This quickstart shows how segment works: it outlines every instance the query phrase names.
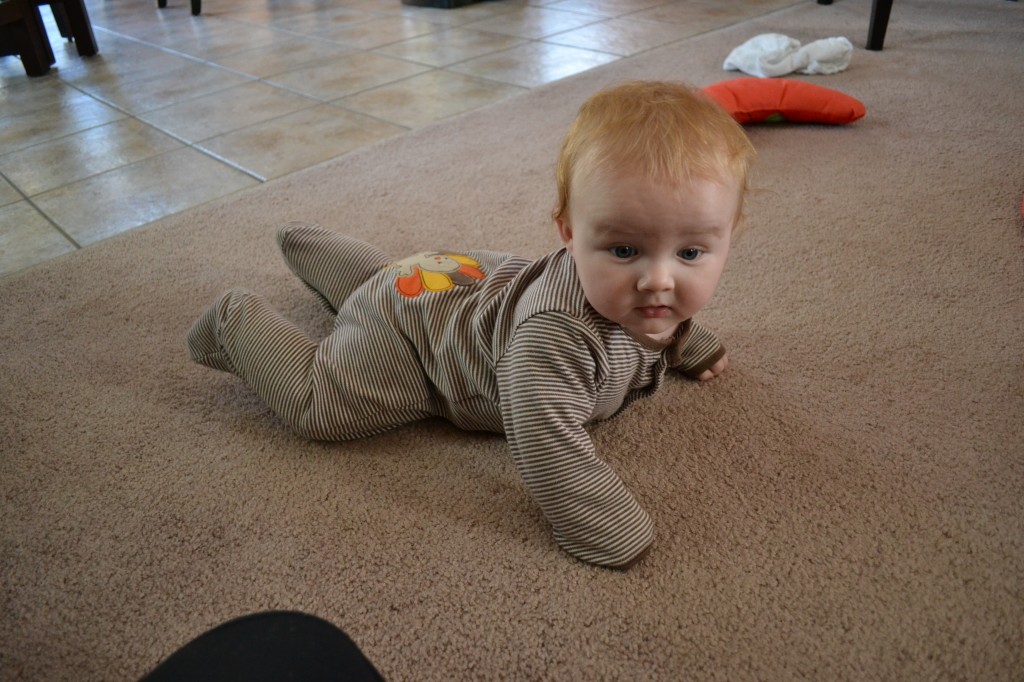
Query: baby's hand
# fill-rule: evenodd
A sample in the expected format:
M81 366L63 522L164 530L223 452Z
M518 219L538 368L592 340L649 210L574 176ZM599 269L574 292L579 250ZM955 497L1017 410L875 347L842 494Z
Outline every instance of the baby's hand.
M696 378L700 381L707 381L713 379L726 369L728 365L727 355L724 354L713 366L706 370Z

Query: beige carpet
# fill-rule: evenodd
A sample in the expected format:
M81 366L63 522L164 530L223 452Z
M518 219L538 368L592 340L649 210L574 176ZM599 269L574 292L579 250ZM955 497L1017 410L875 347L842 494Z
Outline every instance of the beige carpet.
M343 626L389 679L721 680L1019 680L1024 668L1024 256L1020 205L1024 182L1024 5L1003 0L896 0L885 52L865 52L868 0L845 0L828 7L808 2L650 52L373 147L0 281L0 679L134 679L197 634L235 616L263 609L303 609ZM186 327L216 293L235 284L259 291L314 334L329 322L277 257L272 232L284 220L316 220L400 254L433 247L502 249L537 256L557 245L547 217L553 200L552 165L557 142L580 102L600 86L627 78L680 78L702 85L728 77L719 67L731 47L770 30L809 40L845 34L859 46L846 73L804 78L845 91L865 102L869 114L851 127L781 126L750 131L762 157L750 221L705 321L720 331L733 361L727 374L706 386L671 380L661 394L592 430L600 449L650 512L657 526L657 542L644 561L625 574L584 565L558 550L516 476L502 439L431 422L352 444L316 444L294 437L237 379L189 364L183 343Z

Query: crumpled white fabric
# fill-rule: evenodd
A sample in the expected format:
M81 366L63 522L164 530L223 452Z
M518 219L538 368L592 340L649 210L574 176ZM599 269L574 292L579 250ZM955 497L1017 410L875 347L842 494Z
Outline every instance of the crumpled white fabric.
M852 56L853 46L846 37L831 37L815 41L804 46L798 41L785 35L772 33L758 35L732 50L723 64L724 70L737 70L761 78L782 76L795 72L807 74L833 74L847 69Z

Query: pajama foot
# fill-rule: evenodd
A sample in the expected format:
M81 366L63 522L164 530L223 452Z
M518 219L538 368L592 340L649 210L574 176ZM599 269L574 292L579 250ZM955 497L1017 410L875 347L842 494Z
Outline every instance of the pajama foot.
M187 343L191 359L195 362L202 365L227 372L237 373L228 355L222 346L219 339L219 324L225 318L231 298L242 292L232 290L223 295L194 323L187 336Z
M312 223L292 222L280 228L277 234L277 243L288 266L317 297L330 314L335 314L351 293L383 268L392 263L393 259L375 247L360 241L332 232Z
M302 281L306 288L314 294L324 308L332 315L337 314L337 305L332 303L329 297L318 285L310 281L317 279L311 276L311 271L318 267L324 267L324 264L317 262L317 258L326 255L317 251L324 251L317 242L322 241L326 232L318 224L293 221L281 226L276 236L277 243L289 267Z

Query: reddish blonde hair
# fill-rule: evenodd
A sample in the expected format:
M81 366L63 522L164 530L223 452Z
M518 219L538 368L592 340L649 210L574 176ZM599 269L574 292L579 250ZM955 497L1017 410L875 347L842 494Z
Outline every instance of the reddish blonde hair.
M741 222L743 197L748 187L749 176L756 154L742 127L714 101L683 83L655 81L632 81L597 92L583 104L563 141L556 168L558 204L553 213L556 220L566 215L571 202L573 181L580 173L612 168L637 172L659 183L674 185L697 179L725 182L737 180L741 194L737 222Z

